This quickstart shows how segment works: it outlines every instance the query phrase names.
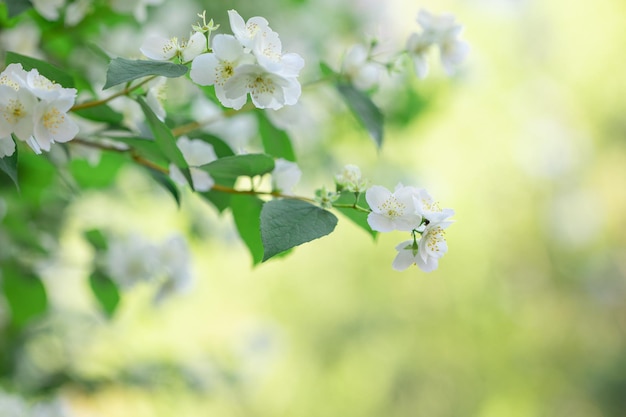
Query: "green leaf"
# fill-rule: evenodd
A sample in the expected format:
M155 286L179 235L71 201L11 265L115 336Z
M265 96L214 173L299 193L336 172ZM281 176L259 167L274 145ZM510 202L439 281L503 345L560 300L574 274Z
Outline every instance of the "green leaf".
M68 166L70 172L78 185L82 188L95 188L100 189L111 186L113 184L120 169L124 165L125 159L120 154L103 152L98 162L95 166L90 164L86 159L72 159Z
M149 169L150 174L155 180L158 183L162 186L171 194L175 201L178 207L180 208L180 193L178 188L176 184L172 180L169 176L159 171L153 170L154 169Z
M99 270L95 270L90 276L89 280L90 286L94 295L107 317L112 317L120 301L120 295L119 290L115 282L106 274Z
M248 195L232 195L230 204L235 223L240 236L248 248L253 258L253 265L260 263L263 259L264 249L260 229L260 218L261 212L264 202L256 197Z
M106 251L108 247L108 243L106 238L100 229L91 229L84 232L83 235L86 239L96 251Z
M156 143L161 151L166 157L171 162L179 168L187 180L191 188L193 188L193 184L187 163L176 144L176 140L171 131L154 113L142 97L138 97L137 99L146 117L149 126L154 136Z
M209 134L203 133L194 133L194 138L200 139L212 145L215 152L218 158L221 158L234 155L234 153L228 144L221 139L215 136Z
M37 69L40 74L66 88L73 88L75 84L73 77L62 70L46 62L30 57L18 54L18 53L7 51L6 53L5 62L7 66L12 63L17 63L21 64L25 71L29 71L34 68Z
M264 250L263 262L284 251L323 236L332 232L337 224L337 218L331 213L314 205L304 201L292 199L274 200L265 203L261 212L261 233Z
M357 89L351 84L340 82L335 86L352 112L358 120L366 129L378 147L382 147L383 137L383 129L384 117L380 110L373 102L367 94Z
M266 113L258 110L257 115L259 123L259 128L265 152L277 158L283 158L287 160L295 162L296 158L290 137L285 131L274 126L267 117Z
M0 158L0 170L7 174L11 179L19 192L18 173L18 149L16 144L13 155Z
M29 0L6 0L6 2L8 13L8 17L10 18L14 17L31 8L33 6Z
M94 121L107 123L116 126L121 124L123 120L123 115L115 111L106 105L100 105L100 106L88 108L83 109L74 111L74 113L86 119Z
M259 175L263 175L270 172L274 169L274 160L271 156L264 154L244 154L221 158L199 168L204 170L210 174L214 179L235 179L240 176L244 176L253 177Z
M47 309L48 302L45 288L41 280L30 271L26 270L16 263L10 263L7 267L3 267L2 271L1 282L4 294L10 309L11 324L14 328L19 329L27 325L29 322L45 313Z
M129 137L112 136L108 139L124 143L133 149L134 154L138 155L149 160L154 163L165 166L168 165L168 160L163 153L153 138Z
M329 65L324 62L320 62L320 69L323 77L335 77L337 74Z
M173 78L179 77L185 75L188 69L185 65L176 64L169 62L142 60L130 60L123 58L116 58L111 61L107 70L106 81L103 89L107 89L113 86L131 81L140 78L153 75L162 76Z
M367 221L368 213L363 212L352 208L334 207L337 210L376 239L377 232L371 229ZM353 204L355 201L355 195L351 192L343 192L333 204ZM369 208L363 193L360 193L357 205L364 208Z

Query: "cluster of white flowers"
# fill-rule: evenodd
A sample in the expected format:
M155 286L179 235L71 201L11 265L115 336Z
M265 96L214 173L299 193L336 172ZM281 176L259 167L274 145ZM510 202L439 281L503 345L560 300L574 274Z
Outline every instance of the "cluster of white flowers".
M258 108L278 109L286 105L294 105L301 95L301 86L297 78L305 63L300 55L293 53L283 53L279 35L270 28L267 20L261 17L252 17L247 22L234 10L230 10L228 14L233 35L219 34L212 39L211 52L199 55L192 62L190 76L193 81L204 86L213 84L217 97L223 106L240 110L246 102L249 94L254 105Z
M72 88L65 88L43 76L35 68L25 72L21 64L10 64L0 75L0 157L9 156L15 152L15 147L11 135L28 144L38 154L43 151L49 151L52 143L59 142L66 142L74 138L79 130L78 125L66 114L74 104L77 91Z
M129 289L141 282L155 283L159 287L154 300L158 302L171 293L182 292L190 288L192 280L190 265L190 255L185 239L179 235L173 235L159 245L157 245L138 235L132 235L125 238L113 239L109 242L109 248L106 255L106 269L112 280L124 289Z
M94 8L95 0L76 0L72 1L62 0L31 0L33 6L38 13L48 21L58 21L63 15L65 26L74 26L81 22L85 16L91 13ZM147 7L161 4L165 0L110 0L110 5L112 9L119 13L126 14L133 14L136 20L143 23L147 17Z
M342 73L348 77L356 88L363 90L367 90L377 85L380 78L381 71L385 68L381 64L372 61L370 54L371 49L361 44L356 44L349 49L343 59L342 64Z
M398 184L393 192L382 186L375 185L366 190L366 200L370 207L371 211L367 219L368 223L373 230L381 232L389 232L395 230L411 232L412 239L403 242L396 246L398 253L392 265L395 270L401 271L407 269L410 265L415 264L423 271L428 272L435 270L438 266L438 261L447 251L447 244L445 238L444 230L454 222L450 218L455 212L451 209L441 209L426 190Z
M346 191L359 193L364 191L368 188L369 181L363 178L359 167L355 165L347 164L340 173L335 176L335 181L338 191Z
M459 38L464 26L457 23L454 16L448 13L435 15L423 9L418 12L417 22L423 29L421 33L415 33L411 34L407 41L406 50L409 55L413 60L415 71L419 78L424 78L428 72L427 54L432 46L437 46L439 50L441 62L445 71L450 75L454 73L459 65L466 57L469 51L469 44Z

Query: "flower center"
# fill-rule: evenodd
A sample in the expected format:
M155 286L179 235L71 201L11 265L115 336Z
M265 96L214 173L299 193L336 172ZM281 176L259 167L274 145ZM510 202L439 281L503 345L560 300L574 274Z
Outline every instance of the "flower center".
M233 76L234 72L234 67L232 62L224 61L221 66L218 67L216 76L216 80L215 84L223 86L227 80Z
M4 117L7 122L11 124L15 124L22 118L26 115L25 108L22 103L15 99L10 99L3 113Z
M4 75L0 77L0 85L6 85L12 88L17 91L19 90L19 85L18 83L14 81L9 79L6 75Z
M440 247L439 249L440 244L445 243L445 232L440 226L436 226L430 230L424 238L426 244L429 251L434 253L440 252Z
M406 208L406 205L398 201L396 197L392 195L386 200L378 207L380 212L388 217L393 219L399 217L403 215Z
M257 97L261 94L269 94L273 95L275 91L275 87L274 83L270 80L259 75L254 78L250 82L247 86L253 96Z
M53 107L49 110L43 115L42 120L44 126L49 132L53 134L57 132L59 128L64 121L65 117L58 109Z

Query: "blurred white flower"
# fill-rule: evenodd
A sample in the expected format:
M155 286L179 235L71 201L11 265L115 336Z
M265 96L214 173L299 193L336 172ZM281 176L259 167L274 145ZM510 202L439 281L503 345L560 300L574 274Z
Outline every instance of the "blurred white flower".
M174 293L179 293L187 291L191 288L192 280L192 276L190 266L190 255L186 240L180 235L172 235L159 247L159 258L161 263L161 267L165 276L155 296L155 302L159 302Z
M300 180L302 172L295 162L288 161L282 158L275 159L275 167L271 174L273 190L280 192L286 195L293 195L293 188Z
M356 44L350 48L344 57L342 64L342 73L347 75L356 88L363 90L367 90L377 85L379 80L382 67L381 65L371 61L368 48L360 44Z
M93 4L93 0L77 0L67 5L65 13L65 17L64 22L66 26L75 26L82 21L85 16L91 11Z
M36 24L29 20L24 20L12 28L3 28L0 34L0 50L10 50L19 51L20 54L37 58L42 58L43 56L39 47L41 36L41 31Z
M125 238L110 239L109 246L106 257L106 268L111 278L122 288L127 289L132 287L138 283L144 281L152 281L157 274L160 261L158 248L139 235L132 235Z
M363 178L359 167L355 165L349 164L345 165L341 172L335 176L335 181L340 191L359 192L365 191L369 182Z
M246 23L236 10L229 10L228 12L231 29L234 35L241 44L242 45L249 50L253 49L255 38L258 36L264 36L272 32L266 19L258 16L250 18Z
M188 165L192 180L194 189L198 191L208 191L213 187L214 181L208 173L203 170L196 168L207 164L217 159L212 145L199 139L190 139L182 135L177 141L177 146L180 150ZM180 169L173 164L170 164L170 175L172 179L180 185L187 185L187 181Z
M161 4L165 0L110 0L111 7L117 12L125 14L132 14L138 22L145 22L147 17L147 7ZM39 0L44 1L46 0Z
M368 216L367 220L372 230L383 232L389 232L393 230L410 231L417 229L420 225L422 218L416 211L414 199L416 188L405 186L398 184L393 193L384 187L376 185L369 188L366 192L366 200L372 211Z

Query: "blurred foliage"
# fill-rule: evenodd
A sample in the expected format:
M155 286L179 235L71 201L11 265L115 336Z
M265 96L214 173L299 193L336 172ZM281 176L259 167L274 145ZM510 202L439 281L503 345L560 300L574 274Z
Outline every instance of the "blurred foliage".
M205 202L182 190L180 209L144 172L123 167L130 155L107 153L95 167L79 159L66 165L67 150L41 157L20 148L17 191L9 176L0 175L0 195L7 212L0 220L0 275L6 294L0 306L0 386L32 398L52 392L67 400L76 416L194 417L207 415L304 416L542 416L621 417L626 409L626 266L623 254L626 247L626 124L626 70L619 59L626 34L626 7L621 0L598 0L592 15L582 2L467 1L426 2L422 5L452 12L464 23L473 54L467 69L453 86L443 86L438 77L399 86L390 94L374 93L373 102L386 104L386 140L378 151L344 112L332 114L317 131L294 132L294 155L313 178L304 188L332 182L330 174L345 163L357 163L368 176L392 188L399 180L426 185L448 206L456 208L458 222L448 233L449 254L437 273L392 273L390 265L397 236L378 236L376 243L352 222L341 222L323 244L302 246L288 257L252 268L246 250L227 221L208 211ZM225 10L235 7L243 16L266 15L293 47L305 43L323 59L379 25L407 36L418 6L404 2L315 2L304 0L253 2L226 0L201 5L220 23L227 26ZM175 229L185 231L191 240L196 282L192 292L154 307L148 287L96 301L88 286L108 284L91 263L108 231L137 230L156 239ZM48 22L29 10L48 38L43 44L48 60L69 72L72 53L98 39L102 27L139 26L131 16L119 16L97 1L95 11L74 28ZM48 292L23 301L16 278ZM320 88L330 113L343 106L338 97ZM26 16L10 19L0 4L0 29L9 29ZM222 210L231 204L210 192L203 195ZM275 146L290 160L290 148L262 142L258 146ZM257 263L259 241L248 243ZM218 154L222 158L233 154L226 144ZM215 145L221 140L207 133L202 137ZM112 320L105 320L101 309L110 313L116 307ZM152 9L153 19L169 15ZM81 70L72 75L80 85ZM241 211L257 209L240 203ZM45 303L50 314L39 315ZM219 182L232 186L232 177Z

